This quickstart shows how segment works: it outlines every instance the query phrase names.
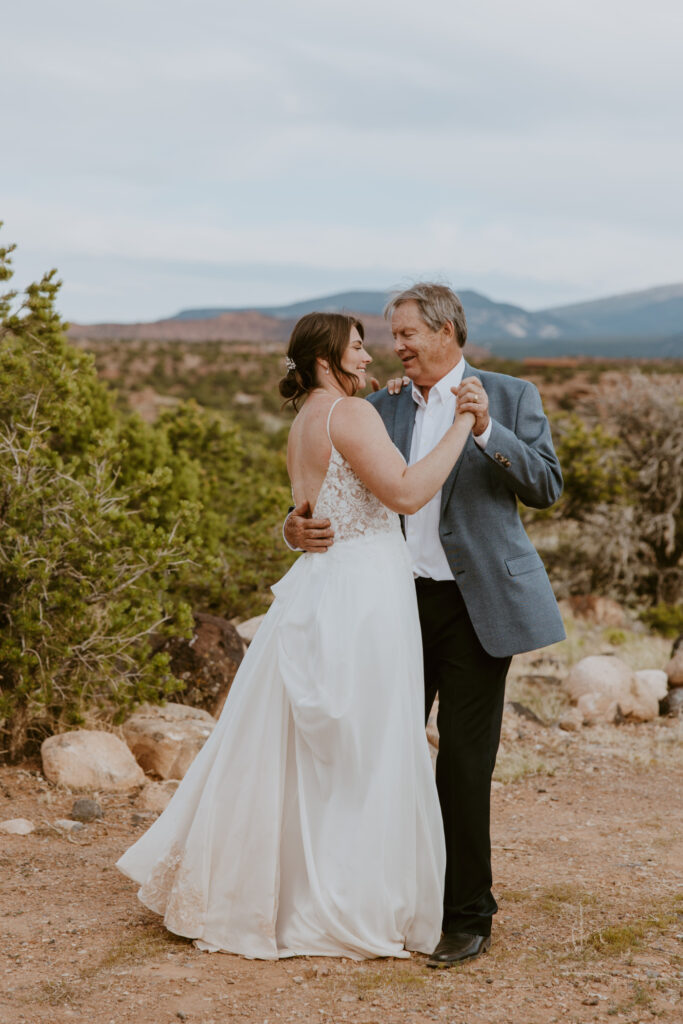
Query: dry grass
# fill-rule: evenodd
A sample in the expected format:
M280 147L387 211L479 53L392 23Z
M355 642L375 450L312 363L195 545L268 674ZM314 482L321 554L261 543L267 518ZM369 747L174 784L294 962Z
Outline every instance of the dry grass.
M359 998L363 999L376 994L390 994L396 996L410 992L421 993L429 979L424 974L403 966L386 964L382 971L358 969L355 973L353 979L354 988Z
M52 1007L70 1005L79 1001L83 994L82 989L78 988L68 981L62 979L58 980L49 980L41 982L36 995L36 999L38 1003L46 1004Z
M145 926L140 932L125 939L113 946L99 965L98 970L110 970L115 967L131 963L138 963L142 960L155 959L181 947L191 946L190 940L175 935L165 930L161 925L154 924Z
M539 907L546 913L552 916L557 914L568 905L573 908L580 906L596 905L600 902L595 894L586 892L571 883L557 883L540 891L537 898Z
M590 627L586 622L567 614L563 608L563 617L567 638L552 648L553 654L567 669L582 658L611 651L624 661L635 671L643 669L662 668L670 658L671 640L643 630L641 626L631 630L627 627L617 628Z
M501 748L493 775L493 779L506 785L517 782L529 776L551 776L555 774L555 768L548 761L531 751L517 748L511 749Z
M554 725L570 705L569 698L559 684L537 682L533 680L533 676L522 676L516 677L511 674L506 691L506 700L520 703L530 710L546 725Z

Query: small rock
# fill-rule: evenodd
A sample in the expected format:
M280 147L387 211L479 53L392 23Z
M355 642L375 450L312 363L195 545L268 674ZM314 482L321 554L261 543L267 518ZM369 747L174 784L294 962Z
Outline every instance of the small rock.
M71 813L73 818L79 822L90 822L103 817L103 812L101 806L96 800L89 798L81 797L74 802Z
M82 821L70 819L57 819L54 823L55 826L69 832L76 832L82 830L84 827Z
M659 716L659 701L667 695L667 674L658 669L635 671L631 700L622 705L622 712L626 718L632 721L649 721Z
M659 703L660 714L675 717L683 717L683 687L673 687Z
M683 686L683 643L677 643L674 646L671 659L668 663L665 670L668 677L669 687L679 687Z
M138 826L146 823L150 821L155 815L151 812L134 812L131 816L131 824L134 826Z
M162 706L144 705L125 721L122 728L127 744L141 767L146 771L157 775L164 779L181 779L213 729L215 721L207 711L175 703L168 703Z
M179 780L166 780L162 782L150 781L143 788L136 801L137 806L142 810L157 813L162 813L167 807L179 784Z
M601 723L614 723L620 715L620 711L618 702L606 695L588 692L579 697L576 708L580 715L583 723L589 725Z
M650 721L659 715L659 700L666 694L664 673L658 670L646 670L634 673L627 664L617 657L610 655L594 655L582 659L572 667L564 681L563 686L581 713L585 724L618 723L624 721Z
M583 658L572 667L563 682L563 687L572 700L576 701L585 694L597 694L607 697L610 701L617 701L630 691L633 675L629 666L618 657L611 655L594 655Z
M266 615L259 615L237 625L236 628L237 632L243 641L248 645L252 642L257 631Z
M298 984L303 983L304 979L302 976L294 976L292 980L296 983Z
M41 749L43 773L49 781L72 789L111 792L128 792L142 785L145 780L144 773L123 741L112 733L92 730L75 730L50 737L43 742Z
M6 834L10 834L23 836L32 833L35 829L34 823L28 819L22 818L10 819L0 822L0 831Z
M566 711L558 721L558 726L562 731L572 732L580 730L583 724L583 716L578 707L572 707Z
M507 711L536 724L540 725L544 724L540 718L530 709L521 703L513 701L507 701L504 706L504 710Z
M586 998L582 1000L582 1005L590 1006L594 1006L598 1005L599 1001L597 997L593 996Z
M181 1011L177 1011L176 1015L178 1019L182 1021L186 1021L188 1019L188 1015L185 1012Z

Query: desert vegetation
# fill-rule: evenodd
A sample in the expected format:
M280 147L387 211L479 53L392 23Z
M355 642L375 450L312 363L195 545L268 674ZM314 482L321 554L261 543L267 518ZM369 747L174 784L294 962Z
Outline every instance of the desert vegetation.
M161 700L179 688L164 654L155 654L151 639L189 633L192 609L219 610L224 616L248 615L262 608L267 586L285 570L292 556L277 538L283 510L288 504L282 447L270 445L268 435L238 426L227 414L189 400L169 406L152 424L128 409L98 375L92 357L69 344L54 304L59 285L50 273L20 296L9 290L0 301L0 727L2 753L14 760L55 728L82 723L88 714L115 720L141 700ZM7 281L11 273L11 247L0 250L0 276Z
M266 610L271 586L293 560L281 541L280 526L290 500L284 454L290 413L282 408L276 385L284 367L281 343L70 340L57 310L58 282L53 271L21 293L7 291L0 300L0 723L2 757L17 759L52 731L95 719L116 722L141 700L161 701L180 688L156 642L161 637L189 635L193 611L207 611L229 619L245 618ZM673 634L682 629L683 563L683 408L680 363L505 362L488 357L484 367L531 378L539 385L552 422L565 477L565 493L556 507L545 513L525 512L527 527L543 554L560 598L589 592L614 596L661 629ZM401 369L391 351L377 350L372 370L382 383ZM7 283L12 275L12 245L0 250L0 278Z

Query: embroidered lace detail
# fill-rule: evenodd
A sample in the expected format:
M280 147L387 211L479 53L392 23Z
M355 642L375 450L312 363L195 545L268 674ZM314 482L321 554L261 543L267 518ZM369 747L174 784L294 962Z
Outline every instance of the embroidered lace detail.
M400 523L398 515L387 508L361 481L341 454L333 446L328 469L320 489L313 514L314 518L329 518L335 531L335 543L373 534L400 531Z
M149 908L164 917L165 924L173 931L183 934L200 933L203 925L205 912L205 902L201 890L191 883L192 871L183 865L183 851L179 844L174 843L167 854L155 867L138 892L139 899Z

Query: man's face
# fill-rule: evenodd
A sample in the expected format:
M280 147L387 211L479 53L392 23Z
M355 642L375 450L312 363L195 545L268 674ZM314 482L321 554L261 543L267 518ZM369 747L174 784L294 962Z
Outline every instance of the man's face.
M404 302L394 310L391 321L391 328L394 341L394 349L403 363L405 373L417 386L430 388L456 365L461 356L461 351L455 339L453 328L449 322L438 331L433 331L421 318L417 302L411 299Z

